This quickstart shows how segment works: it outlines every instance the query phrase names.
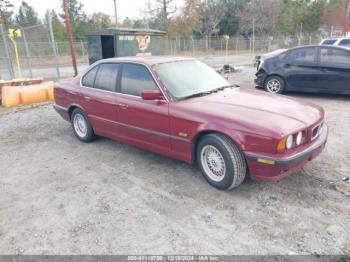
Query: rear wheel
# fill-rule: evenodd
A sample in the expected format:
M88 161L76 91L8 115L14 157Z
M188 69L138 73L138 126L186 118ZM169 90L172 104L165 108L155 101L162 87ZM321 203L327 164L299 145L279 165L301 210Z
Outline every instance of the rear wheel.
M74 109L71 115L71 123L75 134L77 138L83 142L87 142L86 143L94 141L96 138L92 127L82 110L81 110L77 108L75 109Z
M247 172L246 164L243 155L239 149L230 139L223 135L213 133L203 137L198 144L197 151L197 161L204 177L208 182L210 184L216 188L222 190L229 190L242 184L246 176Z
M285 83L283 79L281 77L277 76L271 76L266 79L264 87L266 91L270 92L271 93L276 93L281 94L284 92L285 88Z

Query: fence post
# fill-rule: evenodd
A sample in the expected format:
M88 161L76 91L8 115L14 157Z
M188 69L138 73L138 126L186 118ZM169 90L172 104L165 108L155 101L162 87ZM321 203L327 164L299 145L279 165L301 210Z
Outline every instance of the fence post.
M29 51L28 45L25 32L24 28L22 28L22 34L25 48L26 56L27 65L29 70L30 78L33 78L32 66L31 65Z
M4 29L3 24L0 23L0 28L2 37L4 44L6 57L7 65L10 75L10 76L13 80L14 77L14 74L13 67L10 55L10 52L7 40L7 36Z
M81 48L82 55L84 58L85 54L85 49L84 44L82 40L80 40Z
M57 78L60 78L60 71L59 66L58 53L56 47L54 35L52 27L52 18L51 13L48 13L47 18L48 25L49 29L51 43L54 56L55 66L56 68Z
M238 45L239 39L236 35L235 47L236 55L238 52Z
M193 36L191 37L192 43L192 56L195 56L195 45Z

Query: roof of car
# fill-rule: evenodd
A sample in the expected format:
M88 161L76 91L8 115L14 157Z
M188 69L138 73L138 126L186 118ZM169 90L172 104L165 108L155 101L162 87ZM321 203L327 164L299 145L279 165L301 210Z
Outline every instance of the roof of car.
M334 45L306 45L302 46L298 46L293 48L287 49L290 50L299 49L301 48L316 47L328 48L341 49L346 51L350 51L348 50L350 49L342 46Z
M118 63L123 62L129 62L136 63L134 62L146 64L150 66L158 64L168 63L173 62L185 61L196 60L192 58L181 57L167 56L132 56L130 57L124 57L112 58L100 60L98 61L99 63L108 62L114 62Z
M331 40L346 39L350 39L350 37L331 37L323 39L324 40Z

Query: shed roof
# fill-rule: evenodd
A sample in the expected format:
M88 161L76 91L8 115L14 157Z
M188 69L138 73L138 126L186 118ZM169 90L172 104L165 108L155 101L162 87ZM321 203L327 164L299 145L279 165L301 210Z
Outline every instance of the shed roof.
M158 30L153 29L141 28L106 28L104 29L100 29L92 31L87 33L87 35L95 35L99 36L104 35L116 35L114 34L121 35L142 35L146 34L151 35L166 35L166 32Z

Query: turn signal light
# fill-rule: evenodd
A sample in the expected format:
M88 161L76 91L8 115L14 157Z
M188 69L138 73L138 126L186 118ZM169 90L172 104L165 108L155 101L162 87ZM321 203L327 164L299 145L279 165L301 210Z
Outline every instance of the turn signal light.
M287 137L282 138L278 143L277 146L277 151L280 152L285 151L286 147L286 143Z

